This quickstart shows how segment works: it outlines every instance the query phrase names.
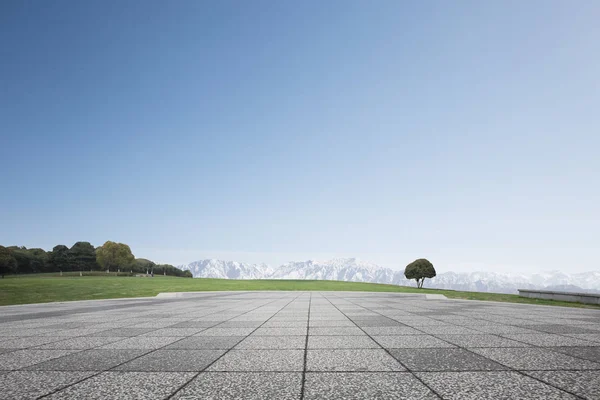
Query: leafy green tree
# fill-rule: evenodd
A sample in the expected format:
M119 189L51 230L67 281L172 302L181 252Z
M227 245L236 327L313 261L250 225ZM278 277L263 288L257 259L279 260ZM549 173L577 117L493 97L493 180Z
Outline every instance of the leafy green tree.
M37 248L31 249L24 247L11 246L10 249L17 263L16 270L17 273L39 273L47 271L48 261L48 253L42 249Z
M431 262L426 259L418 259L407 265L405 269L404 274L407 279L415 279L417 283L417 288L422 288L425 278L432 278L436 276L436 272Z
M133 255L129 246L125 244L108 241L96 250L96 260L100 266L108 271L112 268L124 268L130 266L135 258Z
M96 260L96 249L88 242L76 242L69 251L73 265L73 270L97 270L100 268Z
M64 245L56 245L50 253L48 259L49 264L52 271L68 271L72 270L73 263L72 262L72 258L68 247Z
M17 263L15 258L12 253L12 250L3 246L0 246L0 273L2 278L4 278L5 274L17 272Z
M149 260L141 258L136 258L132 264L132 268L133 272L140 273L144 273L152 271L155 267L157 265L153 262Z

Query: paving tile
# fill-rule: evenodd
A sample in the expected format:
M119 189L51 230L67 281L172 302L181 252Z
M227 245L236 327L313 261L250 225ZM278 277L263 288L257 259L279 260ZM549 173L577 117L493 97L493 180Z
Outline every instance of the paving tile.
M260 321L226 321L221 323L217 326L214 327L217 328L251 328L255 329L261 326L262 322Z
M326 336L331 336L329 335L337 336L360 335L366 335L359 327L353 326L355 327L311 327L308 333L309 335Z
M164 328L153 330L140 336L164 337L184 337L191 336L197 334L208 328L172 328Z
M304 363L304 350L237 350L235 349L230 351L208 368L208 371L224 371L228 372L243 371L274 372L287 372L302 371Z
M84 350L102 346L111 343L123 340L127 340L123 337L96 337L82 336L84 337L68 338L62 338L62 340L35 347L38 349L63 349Z
M29 348L57 341L62 339L58 338L45 337L33 337L17 338L13 338L0 342L0 348L5 349L22 349Z
M526 374L541 380L555 386L580 396L586 399L593 400L600 399L600 374L596 371L527 371Z
M380 348L379 345L366 335L360 336L308 336L308 349L361 349Z
M186 321L177 323L168 326L171 328L192 328L203 329L212 327L220 323L216 321Z
M103 336L114 337L131 337L140 335L148 333L154 330L151 328L119 328L115 329L112 329L94 333L89 336L99 337Z
M600 343L573 338L555 334L537 333L539 334L507 334L501 336L514 340L537 346L547 347L560 346L600 346Z
M420 372L415 374L427 385L447 400L478 400L483 399L506 400L520 399L559 400L576 399L576 397L553 387L512 371L495 371L491 372Z
M452 348L456 346L433 336L427 335L385 335L381 336L373 336L373 339L380 345L385 348L416 348L414 349L423 348Z
M300 328L306 330L307 324L306 320L299 321L291 320L293 321L285 320L270 320L263 324L261 328Z
M352 321L357 325L361 327L365 327L369 326L373 327L394 326L404 326L401 323L392 319L384 317L376 317L374 318L352 318Z
M245 337L243 336L193 336L185 338L167 346L165 349L169 350L173 349L210 350L216 350L221 349L225 350L233 348L236 345Z
M416 329L411 327L401 326L394 327L367 327L363 329L367 334L372 336L377 335L377 336L384 335L416 335L421 334L425 335L426 334Z
M518 370L559 370L563 369L570 370L596 370L600 369L600 364L589 361L579 359L543 348L473 348L472 351L512 368Z
M571 356L584 359L595 362L600 363L600 347L552 347L551 350L557 351Z
M486 334L472 335L459 335L454 334L450 335L434 335L437 337L451 343L455 344L459 346L468 348L473 347L530 347L530 345L499 336Z
M547 332L547 333L564 334L592 333L597 333L597 331L584 327L580 326L566 325L549 324L545 325L537 325L523 326L523 327L538 331Z
M303 327L278 327L266 328L262 327L256 330L252 335L261 336L299 336L306 335L307 331L306 325Z
M481 332L475 330L460 326L452 326L454 325L445 326L420 326L418 329L428 334L433 334L437 335L446 334L451 334L472 335L481 334Z
M27 368L29 370L76 371L101 371L109 369L143 354L148 350L86 350L67 355L37 364ZM68 351L66 350L39 350L42 351Z
M380 349L320 349L316 350L307 350L307 371L321 371L330 372L335 371L346 372L355 371L359 372L372 371L405 371L406 369L402 366L384 350Z
M181 337L153 337L149 336L147 337L135 337L129 338L115 342L109 343L99 348L101 349L157 349L168 345L172 343L182 339Z
M355 325L353 322L348 319L342 320L313 320L311 319L309 323L310 328L319 327L354 327Z
M46 361L73 353L75 350L47 350L28 349L24 350L18 350L6 353L0 355L0 370L16 370Z
M88 377L96 373L95 371L77 372L49 371L16 371L6 374L0 374L0 386L1 390L0 395L3 399L35 399L41 396L51 393Z
M487 325L483 325L479 326L472 326L471 329L481 332L486 333L499 335L508 334L536 334L541 332L516 326L502 325L497 325L493 326Z
M220 328L216 327L214 328L209 328L196 334L195 336L244 336L248 335L253 332L256 328Z
M439 399L438 397L410 373L358 373L354 372L348 373L315 373L307 372L304 394L304 399L309 400L362 400L366 399L383 400L410 400L414 399L427 400Z
M185 373L163 372L158 373L146 372L117 372L109 371L100 374L75 385L69 387L44 399L61 400L79 399L98 400L134 400L157 399L165 399L193 377L195 373Z
M600 333L596 334L561 334L564 336L573 337L573 338L585 340L595 342L600 342Z
M252 335L247 337L236 346L237 351L245 349L249 350L264 349L304 349L306 344L306 336L258 336Z
M218 358L225 353L226 350L157 350L119 366L114 370L127 371L133 371L156 372L162 371L179 372L193 371L198 372L204 369Z
M249 400L260 399L299 400L301 396L302 373L272 373L266 372L262 373L230 372L203 372L183 389L171 398L180 400L195 399L230 400L245 399Z
M434 348L430 349L389 349L390 353L411 371L479 371L498 370L507 369L504 366L466 350L458 348Z

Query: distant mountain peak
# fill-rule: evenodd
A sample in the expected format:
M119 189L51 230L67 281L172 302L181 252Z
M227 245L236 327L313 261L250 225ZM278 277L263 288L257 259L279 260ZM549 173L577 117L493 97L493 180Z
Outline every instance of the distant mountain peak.
M324 261L311 260L301 261L292 261L275 268L263 263L256 264L210 259L200 260L178 267L183 270L190 270L195 277L231 279L293 279L332 280L379 283L414 286L414 282L406 279L403 272L381 267L373 263L355 258L334 258ZM516 293L518 289L541 289L559 287L568 288L569 291L588 291L600 293L600 271L570 274L559 271L552 271L527 275L478 271L469 273L443 272L439 270L436 277L425 282L425 287L444 289L506 293Z

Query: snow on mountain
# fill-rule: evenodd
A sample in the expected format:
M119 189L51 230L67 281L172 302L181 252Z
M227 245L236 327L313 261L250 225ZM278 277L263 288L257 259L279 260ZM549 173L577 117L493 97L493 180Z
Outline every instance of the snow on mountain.
M326 261L314 261L290 262L273 269L265 264L249 264L211 259L201 260L178 267L184 270L190 270L194 277L234 279L285 279L330 280L381 283L414 286L415 282L405 279L403 272L381 267L375 264L353 258L339 258ZM458 290L503 293L517 293L517 289L541 289L564 288L569 291L583 291L600 292L600 271L570 274L558 271L553 271L529 275L486 272L457 273L450 271L437 274L435 278L426 280L425 287Z
M394 271L380 267L375 264L362 261L352 258L347 259L334 259L323 262L310 260L302 262L290 262L279 267L274 272L269 278L276 279L295 279L318 280L333 280L363 282L386 283L391 283Z
M232 279L261 279L273 273L272 268L265 264L248 264L231 261L226 261L211 259L206 259L193 262L187 265L178 267L183 270L191 270L193 277Z

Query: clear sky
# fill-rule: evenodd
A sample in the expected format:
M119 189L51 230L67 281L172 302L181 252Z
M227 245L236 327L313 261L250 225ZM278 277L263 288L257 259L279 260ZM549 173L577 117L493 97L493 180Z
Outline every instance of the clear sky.
M280 1L6 1L0 3L0 244L47 248L84 239L98 246L107 240L129 243L135 255L178 265L205 257L271 263L329 257L358 257L398 270L417 257L429 257L439 271L493 270L511 272L600 270L600 2L594 1Z

